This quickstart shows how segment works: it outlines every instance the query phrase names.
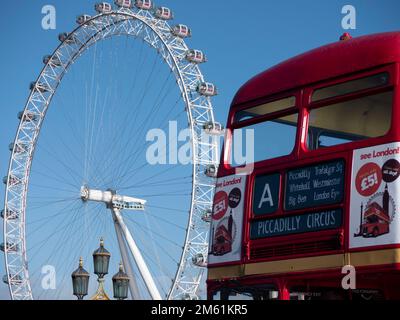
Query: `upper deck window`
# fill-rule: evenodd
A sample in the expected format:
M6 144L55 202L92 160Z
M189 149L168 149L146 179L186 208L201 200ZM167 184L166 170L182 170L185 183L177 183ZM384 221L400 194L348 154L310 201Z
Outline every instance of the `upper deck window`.
M316 102L322 100L336 97L360 91L369 89L376 88L388 85L389 81L389 73L385 72L354 80L318 89L313 93L312 98L312 102Z
M391 125L392 109L393 91L373 94L359 98L336 103L324 106L310 110L309 119L308 142L308 149L315 150L323 147L327 147L370 138L384 136L389 130Z
M235 167L270 159L288 155L293 151L295 145L298 119L298 112L292 114L275 118L270 120L249 125L243 128L233 130L232 146L230 164Z
M296 98L293 96L286 98L270 102L254 107L253 107L237 112L235 116L235 122L239 122L255 118L261 116L284 110L296 106Z

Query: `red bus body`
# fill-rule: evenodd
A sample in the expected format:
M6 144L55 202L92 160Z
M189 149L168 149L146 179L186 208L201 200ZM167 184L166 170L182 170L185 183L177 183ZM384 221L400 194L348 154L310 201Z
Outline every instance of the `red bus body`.
M217 257L209 257L207 289L209 299L225 299L243 292L255 293L259 287L272 288L252 296L261 299L275 298L282 299L312 298L329 299L380 299L400 299L400 237L395 212L398 199L396 182L384 175L387 168L382 167L377 180L381 188L389 188L390 196L378 191L363 198L363 202L357 203L357 209L350 210L354 203L352 196L358 175L363 178L364 171L356 169L355 157L361 152L360 160L375 156L393 154L394 158L398 150L392 149L362 153L368 148L400 142L400 92L398 88L400 59L400 31L360 37L327 45L286 61L258 75L246 83L237 93L232 103L227 124L227 134L218 174L218 181L237 175L237 170L227 162L234 130L264 121L286 116L294 110L298 115L296 137L293 150L290 154L255 162L252 170L246 174L246 180L243 191L243 221L241 230L239 258L221 260ZM376 94L393 91L390 129L383 135L336 145L311 149L307 146L311 110L316 110L323 105L329 105L369 95L372 91ZM299 207L287 211L287 184L289 172L293 173L293 179L301 176L301 168L310 168L316 172L318 164L322 164L343 163L344 171L340 179L344 179L343 196L339 202L311 207ZM371 89L356 90L339 97L333 97L313 102L312 96L318 89L375 75L379 73L389 74L389 81L385 86ZM266 215L255 215L253 201L256 177L274 175L279 182L278 203L275 211ZM296 97L296 104L290 111L276 110L238 123L234 118L238 112L289 96ZM342 288L342 279L346 276L343 267L348 265L353 266L356 272L356 289L350 290ZM256 238L251 236L251 224L266 220L266 225L258 224L264 235L275 230L285 230L285 234ZM342 214L341 223L333 228L322 229L329 214L338 216ZM301 223L303 218L308 227L313 226L312 232L292 232L292 226ZM229 238L225 240L211 250L232 250ZM358 229L352 227L351 221L360 221ZM363 180L362 188L368 183Z

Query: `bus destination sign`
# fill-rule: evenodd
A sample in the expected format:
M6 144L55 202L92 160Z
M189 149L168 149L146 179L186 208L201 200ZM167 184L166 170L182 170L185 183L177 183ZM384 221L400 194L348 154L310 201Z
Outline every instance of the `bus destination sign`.
M287 172L286 177L285 200L285 210L294 210L314 207L324 205L335 204L339 203L343 200L344 190L344 160L337 160L331 162L323 163L311 166L293 170Z
M318 212L289 216L282 216L282 217L265 220L261 220L252 222L250 230L250 238L253 240L264 238L294 234L333 229L338 228L342 226L342 209L334 209L332 210L327 210Z

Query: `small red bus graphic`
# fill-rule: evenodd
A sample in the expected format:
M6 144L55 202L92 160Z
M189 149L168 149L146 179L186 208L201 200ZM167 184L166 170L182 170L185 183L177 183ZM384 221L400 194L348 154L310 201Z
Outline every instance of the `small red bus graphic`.
M378 204L374 201L367 209L364 213L364 222L361 226L362 236L365 237L377 237L384 234L389 233L390 218L386 211Z
M217 228L214 238L213 249L213 254L216 256L221 256L226 254L232 251L232 236L231 234L224 225L222 225Z

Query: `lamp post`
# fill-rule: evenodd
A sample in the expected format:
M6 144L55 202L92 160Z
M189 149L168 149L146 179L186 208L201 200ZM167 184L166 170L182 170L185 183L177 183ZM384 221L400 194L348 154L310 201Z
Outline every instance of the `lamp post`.
M111 255L109 251L104 248L104 241L102 237L100 240L100 247L93 252L94 272L97 276L99 285L95 294L90 300L110 300L104 289L104 278L108 273L110 259ZM78 297L79 300L83 300L84 296L88 295L89 274L83 267L83 260L81 257L79 263L79 268L72 273L73 290L73 294ZM128 275L126 274L122 263L119 264L119 272L112 277L113 285L114 298L118 300L124 300L128 298L128 292L130 279Z
M98 281L99 285L95 295L93 296L92 300L110 300L105 292L104 287L104 277L107 273L108 275L109 263L111 255L109 251L104 248L104 241L102 237L100 241L100 246L97 250L93 252L94 272L98 277Z
M124 300L128 298L129 277L128 276L124 271L122 263L120 263L119 268L119 272L113 276L112 280L113 282L113 287L114 297L118 300Z
M84 296L88 294L89 274L83 267L83 260L84 259L80 258L79 265L78 269L73 272L71 276L72 276L73 288L73 293L76 297L77 295L78 300L83 300Z

